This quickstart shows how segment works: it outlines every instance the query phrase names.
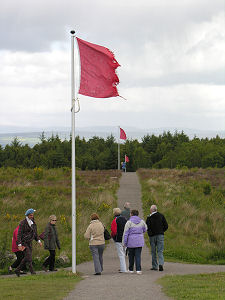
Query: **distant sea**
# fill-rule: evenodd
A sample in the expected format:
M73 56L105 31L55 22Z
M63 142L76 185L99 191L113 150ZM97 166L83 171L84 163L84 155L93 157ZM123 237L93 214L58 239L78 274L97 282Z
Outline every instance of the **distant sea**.
M36 144L41 142L40 138L43 132L47 139L54 135L54 136L58 135L61 140L70 140L70 129L63 130L29 131L21 131L15 130L15 132L10 132L6 129L4 133L4 128L1 128L0 133L0 146L5 147L8 143L8 145L16 138L20 141L22 145L27 144L32 147ZM213 138L217 135L221 138L225 138L225 131L216 131L191 129L161 128L148 129L150 130L127 127L129 128L123 127L129 140L133 140L137 139L141 143L142 138L148 134L151 135L153 134L157 136L166 132L170 131L171 135L175 133L175 131L179 132L183 131L192 140L195 136L199 138ZM118 139L118 127L100 127L86 128L80 128L76 129L76 136L88 140L95 136L105 139L111 135L115 136L116 142Z

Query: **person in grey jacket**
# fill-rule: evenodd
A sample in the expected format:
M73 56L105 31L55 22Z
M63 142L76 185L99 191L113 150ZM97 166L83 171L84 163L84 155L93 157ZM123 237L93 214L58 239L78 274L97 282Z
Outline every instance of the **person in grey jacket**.
M49 271L57 271L57 269L55 269L55 256L56 248L57 246L59 250L60 248L60 242L58 238L58 235L56 227L56 223L57 219L55 215L51 215L49 218L49 222L46 227L45 229L44 236L44 248L47 250L49 250L50 254L44 262L42 267L46 272L48 271L47 268L49 265Z
M124 206L124 210L121 212L121 216L122 216L127 220L129 220L130 216L130 203L129 202L125 202Z
M142 219L138 217L139 213L138 210L132 210L130 219L127 222L124 229L123 240L122 242L125 247L127 247L128 251L129 261L129 271L130 273L134 273L134 260L135 262L136 270L137 274L142 274L141 267L141 254L142 248L144 245L144 237L143 233L147 231L147 227L146 223Z

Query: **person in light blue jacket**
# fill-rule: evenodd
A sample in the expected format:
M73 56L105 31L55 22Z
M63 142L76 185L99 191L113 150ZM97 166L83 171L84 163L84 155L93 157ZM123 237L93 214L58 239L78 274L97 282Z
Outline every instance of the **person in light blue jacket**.
M129 271L130 273L134 273L134 263L135 261L136 271L138 275L142 274L141 267L141 254L142 248L144 245L144 235L143 235L147 230L147 226L145 222L139 216L138 218L139 213L138 210L132 210L130 219L127 222L124 229L123 239L122 242L125 247L127 247L129 260Z

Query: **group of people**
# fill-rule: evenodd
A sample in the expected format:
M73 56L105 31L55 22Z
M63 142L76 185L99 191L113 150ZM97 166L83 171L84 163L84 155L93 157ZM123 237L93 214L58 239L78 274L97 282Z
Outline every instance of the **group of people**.
M21 221L14 231L13 235L12 244L12 250L16 255L16 260L9 268L10 273L14 271L18 277L22 274L26 273L27 267L28 267L32 275L36 274L33 268L32 259L32 241L35 239L42 248L42 243L37 233L37 227L34 218L34 214L35 210L31 208L25 212L25 219ZM55 268L55 255L56 247L60 248L60 244L56 227L56 223L57 219L55 215L50 215L49 220L44 232L41 235L44 241L44 248L49 251L49 256L45 260L42 266L47 273L49 267L49 271L58 271Z
M139 217L139 213L137 209L130 210L130 202L125 202L123 211L119 208L114 208L113 211L114 218L111 224L111 237L113 238L117 252L120 264L119 272L124 273L134 273L134 266L135 264L137 274L142 274L141 263L141 256L142 248L144 245L144 233L147 231L150 240L152 259L152 266L151 270L158 271L163 271L164 259L163 255L164 243L164 233L168 228L168 224L164 215L158 212L156 204L150 207L150 215L147 217L146 222ZM89 246L93 257L95 273L94 275L101 275L103 268L103 252L105 245L104 233L105 229L97 214L94 212L91 216L91 221L84 235L85 239L89 239ZM128 270L126 264L126 255L128 255L129 261L129 265Z
M119 272L124 273L134 273L134 266L135 264L137 274L142 274L141 263L141 254L144 243L144 233L147 231L150 240L152 259L152 266L151 270L156 270L163 271L164 260L163 256L164 242L164 232L168 229L168 225L164 215L158 212L156 205L152 205L150 209L150 214L147 218L146 222L139 217L139 213L137 209L130 210L130 202L125 202L123 211L119 208L114 208L113 211L114 218L111 224L111 236L114 241L120 264ZM16 255L16 260L9 268L9 272L14 272L18 277L22 274L26 273L28 267L32 275L37 273L33 270L32 260L32 241L35 239L42 248L41 237L44 242L44 249L49 250L49 255L45 260L42 265L43 270L48 271L58 271L55 268L55 258L56 248L60 249L60 243L56 227L56 223L57 219L55 215L50 216L44 232L39 237L37 233L37 227L34 218L34 214L35 210L31 208L25 212L25 219L20 222L19 226L14 230L12 242L12 250ZM103 253L105 245L105 240L104 233L106 229L100 220L98 214L94 213L91 216L91 220L84 235L85 238L89 240L89 245L92 255L94 263L95 275L101 275L103 268ZM129 261L129 266L127 270L125 255L128 255Z

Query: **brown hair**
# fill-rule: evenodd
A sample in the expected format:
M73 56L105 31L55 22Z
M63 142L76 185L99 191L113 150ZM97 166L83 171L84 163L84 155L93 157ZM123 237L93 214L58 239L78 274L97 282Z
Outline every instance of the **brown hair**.
M139 215L139 211L137 210L132 210L131 213L132 216L138 216Z
M91 213L91 220L98 220L99 218L98 214L97 213L93 213L92 215Z

